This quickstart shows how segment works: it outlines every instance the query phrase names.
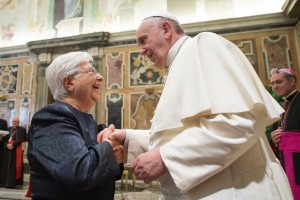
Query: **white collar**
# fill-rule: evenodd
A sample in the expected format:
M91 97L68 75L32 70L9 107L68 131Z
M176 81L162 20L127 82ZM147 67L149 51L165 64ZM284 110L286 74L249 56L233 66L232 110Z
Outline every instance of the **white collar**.
M171 48L168 53L166 61L166 66L169 67L175 58L177 54L177 53L185 40L186 40L187 37L190 37L188 36L184 36L182 37L178 40L175 43Z
M297 90L296 88L295 90L285 97L283 97L284 101L289 101L287 100L289 96L293 95Z

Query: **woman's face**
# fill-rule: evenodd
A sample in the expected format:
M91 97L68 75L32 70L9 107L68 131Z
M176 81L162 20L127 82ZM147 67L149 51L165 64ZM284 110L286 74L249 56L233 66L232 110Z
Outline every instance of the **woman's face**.
M71 96L75 101L78 107L82 107L86 108L87 107L90 109L95 103L99 101L100 95L100 91L101 85L103 78L95 69L89 62L82 62L81 65L80 70L74 75L72 80L73 84L73 90L71 94Z

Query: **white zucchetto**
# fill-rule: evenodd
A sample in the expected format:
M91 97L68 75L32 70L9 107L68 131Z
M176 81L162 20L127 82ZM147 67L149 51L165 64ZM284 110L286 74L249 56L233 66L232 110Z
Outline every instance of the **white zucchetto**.
M178 23L179 23L178 19L171 13L166 11L159 11L161 12L152 13L152 14L148 16L143 19L144 20L151 17L161 17L170 19Z

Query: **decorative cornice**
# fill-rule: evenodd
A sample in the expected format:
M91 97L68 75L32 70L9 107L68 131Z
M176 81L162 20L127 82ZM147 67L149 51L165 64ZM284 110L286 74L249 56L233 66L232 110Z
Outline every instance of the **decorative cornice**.
M296 25L297 19L287 17L284 13L274 13L270 14L238 18L234 18L218 20L200 22L185 24L181 25L187 34L193 36L201 32L207 31L221 34L241 32L269 29L279 28L286 27L292 27ZM128 31L124 32L112 33L111 34L109 42L109 46L115 46L132 44L136 44L135 31Z
M13 57L21 57L32 56L32 54L26 45L18 45L20 46L16 46L6 47L0 48L0 59L5 59Z
M130 30L132 31L128 31L112 33L111 32L109 42L109 46L115 46L124 45L135 44L136 42L135 33L137 32L134 30Z
M86 34L80 35L67 37L51 39L43 40L28 42L27 45L30 51L31 51L38 54L41 53L50 53L48 52L54 53L52 52L59 53L64 52L72 50L82 50L87 49L91 47L103 47L107 46L109 39L110 33L108 32L97 32L95 33Z
M282 13L274 13L270 14L254 16L238 18L225 19L221 20L217 20L205 22L201 22L182 25L184 29L187 34L191 35L206 31L219 33L220 34L231 33L251 31L255 31L265 29L271 29L285 27L291 27L296 25L297 21L296 19L292 19L286 16Z
M277 13L256 16L244 17L201 22L185 24L182 25L186 33L192 36L200 32L208 31L222 34L252 31L288 27L294 27L300 21L295 18L291 18L283 12ZM136 44L135 30L111 33L105 32L99 32L87 34L68 37L51 39L28 42L26 49L36 53L63 52L74 50L83 50L92 47L118 46L125 45ZM19 52L18 47L8 47L6 48L1 48L0 55L10 54L10 52ZM21 52L24 48L22 45ZM298 3L300 0L297 0Z
M288 17L297 19L299 22L300 16L300 0L286 0L283 6L282 5L283 11Z

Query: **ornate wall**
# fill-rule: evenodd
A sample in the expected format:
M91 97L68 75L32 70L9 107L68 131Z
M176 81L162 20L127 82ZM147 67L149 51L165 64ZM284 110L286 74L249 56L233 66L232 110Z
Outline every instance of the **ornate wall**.
M161 94L163 87L161 80L165 72L154 66L147 58L140 56L136 45L129 45L125 46L119 46L103 48L103 73L105 81L101 94L100 110L98 118L102 123L113 123L117 122L117 127L134 128L149 128L151 118ZM222 35L233 42L242 50L249 60L265 86L269 87L269 72L272 68L289 67L297 72L299 80L299 59L297 56L297 45L293 28L277 29L245 33L231 34Z
M103 73L105 81L104 86L102 87L100 107L101 111L98 116L101 121L108 124L113 123L115 124L117 128L125 127L130 128L150 128L150 120L152 117L160 96L162 89L162 80L166 71L156 67L155 67L149 59L143 56L139 55L138 49L136 45L128 45L126 46L122 46L110 48L104 48L103 55Z
M30 124L30 120L35 111L47 104L54 102L45 81L45 70L54 58L63 53L80 50L90 52L93 56L96 62L96 67L104 77L104 81L101 93L100 102L93 108L91 112L99 123L104 123L108 124L113 123L119 128L149 128L152 116L163 89L162 81L165 71L156 67L146 58L139 55L138 48L136 44L113 46L109 46L109 35L106 33L95 33L61 39L54 39L36 42L28 43L28 47L32 52L20 54L11 54L11 56L0 60L0 75L1 79L0 88L0 116L10 121L13 115L19 115L21 120L21 124L26 127ZM222 35L236 44L246 55L266 87L269 85L269 71L273 68L278 67L289 67L296 71L299 79L299 54L298 49L299 35L297 30L299 25L297 29L293 28L277 29L229 34ZM77 43L73 43L75 37Z
M232 41L243 51L250 61L266 87L269 85L269 73L272 68L277 68L286 67L291 68L296 71L299 79L299 61L297 45L297 39L295 36L295 30L292 28L285 28L287 29L282 29L244 33L227 35L223 36ZM298 84L299 87L299 81Z
M35 110L35 99L36 77L37 79L36 72L37 68L34 61L34 57L27 56L29 57L23 57L11 59L7 59L1 60L0 67L0 94L1 98L0 105L0 117L7 120L10 124L14 115L20 115L20 125L21 125L27 128L29 127L31 117Z
M114 123L117 128L139 128L146 129L150 127L150 121L153 115L163 89L162 81L165 71L156 67L145 56L140 56L138 46L130 40L123 41L121 45L115 45L111 40L115 37L105 32L94 33L58 39L45 40L28 43L26 48L20 53L18 49L12 50L12 53L0 57L0 117L6 119L9 123L14 115L20 115L21 125L28 127L33 114L40 108L47 104L52 103L53 100L45 80L45 70L52 60L61 54L73 51L88 51L93 57L96 62L95 66L104 77L104 81L101 90L101 97L99 102L92 108L91 112L98 123L103 123L107 124ZM269 83L269 70L276 67L289 67L296 71L299 81L299 23L297 27L264 30L225 34L222 35L237 45L244 53L252 64L265 86L268 87ZM300 84L298 80L298 89ZM24 147L26 153L26 144Z

